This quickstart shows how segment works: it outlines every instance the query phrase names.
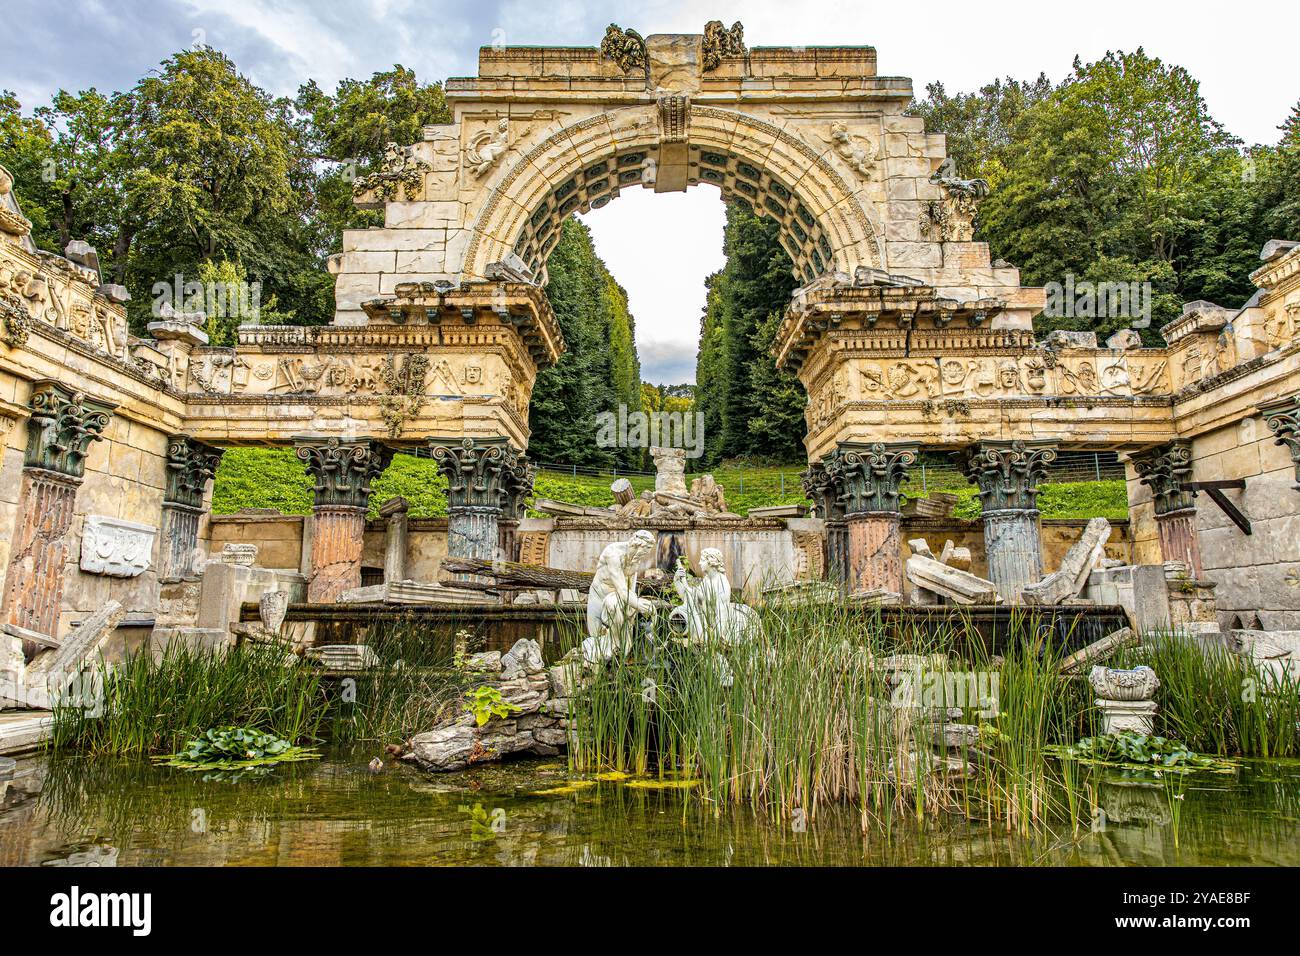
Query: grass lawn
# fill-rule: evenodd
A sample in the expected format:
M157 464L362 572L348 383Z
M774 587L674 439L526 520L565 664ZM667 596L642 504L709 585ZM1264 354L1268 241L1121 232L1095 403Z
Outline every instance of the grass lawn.
M286 514L308 514L312 506L312 483L291 449L233 448L226 451L216 477L213 494L213 514L232 514L243 508L275 508ZM798 480L800 466L769 467L724 465L712 470L716 479L725 489L729 509L745 515L752 508L784 504L807 503ZM401 494L411 502L411 517L446 516L445 482L431 460L398 454L384 474L374 482L370 503L372 516L387 499ZM1044 484L1038 499L1043 518L1082 519L1097 517L1123 521L1128 516L1125 483L1121 480ZM610 476L587 476L548 471L539 474L535 486L535 496L594 506L611 505ZM951 492L959 496L955 517L973 519L980 515L976 490L956 476L938 475L927 481L927 490ZM653 488L653 476L628 476L636 492Z

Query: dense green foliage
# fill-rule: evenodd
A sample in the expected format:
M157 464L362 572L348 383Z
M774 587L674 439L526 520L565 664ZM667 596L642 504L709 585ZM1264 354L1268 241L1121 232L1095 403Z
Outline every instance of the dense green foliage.
M567 351L555 366L540 373L532 397L530 412L530 455L534 460L608 468L616 464L639 469L645 450L638 448L605 448L597 446L598 414L617 415L622 405L630 412L640 411L642 399L639 364L634 343L634 321L629 311L626 292L617 284L595 250L588 227L572 217L564 223L562 237L549 258L547 294L567 343Z
M276 508L287 514L305 515L311 512L311 482L301 464L288 449L237 448L226 451L213 486L213 513L232 514L243 508ZM799 468L727 464L710 469L725 490L728 509L743 515L753 508L807 502L799 482ZM370 504L372 518L385 500L400 495L409 499L412 517L440 517L446 515L446 483L431 460L398 454L383 475L374 481ZM1100 516L1114 521L1128 519L1126 487L1122 480L1044 484L1037 499L1044 518L1082 519ZM609 474L598 476L542 470L535 483L535 496L594 506L612 505ZM931 477L927 490L955 493L960 498L953 515L961 519L977 519L981 513L976 491L953 472ZM654 488L653 475L628 475L636 492ZM921 497L922 489L913 483L903 489Z
M1033 82L996 81L971 94L948 95L941 84L930 84L927 97L912 106L931 132L947 133L949 150L964 175L986 178L993 189L979 210L976 238L988 241L993 255L1019 265L1025 285L1064 284L1069 273L1078 281L1152 283L1152 330L1176 317L1185 301L1208 299L1230 307L1241 305L1255 290L1248 277L1266 239L1300 236L1300 105L1292 113L1279 144L1245 150L1209 113L1196 80L1185 70L1139 51L1111 53L1094 63L1075 62L1073 73L1054 88L1043 75ZM1043 317L1039 328L1092 328L1105 334L1131 323L1127 317Z
M776 370L771 353L776 330L796 284L789 258L778 242L778 226L769 218L758 218L746 204L736 201L728 204L723 244L728 264L707 280L707 304L702 320L697 366L696 406L705 414L705 465L738 458L773 461L798 461L803 454L805 392L796 377Z
M98 249L106 280L125 285L132 295L129 314L138 332L160 295L197 308L182 283L210 281L213 273L261 284L261 321L315 324L328 321L333 312L333 280L324 267L324 256L339 247L341 228L375 221L351 205L351 181L376 167L387 141L416 142L424 125L449 119L440 85L422 85L402 66L363 81L345 79L331 96L309 81L294 101L269 96L241 74L225 55L209 47L176 52L129 91L105 95L93 89L74 94L62 91L26 116L13 94L0 93L0 162L14 173L16 193L41 248L58 252L74 239L85 239Z

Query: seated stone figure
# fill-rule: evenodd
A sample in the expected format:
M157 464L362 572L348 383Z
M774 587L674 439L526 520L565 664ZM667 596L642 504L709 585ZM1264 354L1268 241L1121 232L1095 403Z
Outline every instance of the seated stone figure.
M674 578L674 586L683 603L686 620L686 635L692 641L701 641L713 636L728 644L740 643L754 636L758 628L757 614L751 607L731 601L731 586L726 576L723 555L718 549L706 548L700 552L701 578L692 578L680 560Z
M627 542L616 542L605 547L598 560L594 578L587 598L587 625L588 637L582 644L583 657L592 662L611 659L616 649L626 651L637 616L652 614L653 604L637 595L637 573L655 548L655 538L649 531L637 530Z

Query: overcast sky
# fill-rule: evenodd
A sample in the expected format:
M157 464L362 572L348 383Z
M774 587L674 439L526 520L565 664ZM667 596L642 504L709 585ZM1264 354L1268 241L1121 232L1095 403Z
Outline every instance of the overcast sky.
M400 62L428 80L476 73L477 47L498 42L523 45L596 45L611 20L643 33L702 32L704 19L743 20L748 45L875 45L881 75L912 76L918 94L937 79L951 92L971 90L997 76L1064 78L1076 54L1093 61L1110 49L1146 48L1148 52L1185 67L1197 78L1213 116L1248 143L1275 143L1278 127L1300 95L1295 73L1300 16L1295 0L1258 0L1252 3L1139 0L1092 0L1085 4L927 0L913 4L864 0L761 0L562 2L539 0L3 0L6 29L0 32L0 88L13 90L27 107L45 102L56 89L126 89L171 52L197 42L223 49L251 79L274 94L291 94L309 76L328 89L343 77L362 77ZM692 380L704 277L721 265L722 204L709 186L683 195L658 195L636 189L585 219L594 231L598 251L630 294L645 379L665 384Z

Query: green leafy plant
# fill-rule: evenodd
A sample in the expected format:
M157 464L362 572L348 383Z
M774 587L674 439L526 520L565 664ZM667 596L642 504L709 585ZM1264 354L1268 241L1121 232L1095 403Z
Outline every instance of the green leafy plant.
M1047 748L1052 753L1061 758L1102 765L1180 772L1195 770L1207 770L1226 773L1236 766L1234 762L1193 752L1185 744L1160 736L1149 736L1130 731L1119 734L1083 738L1072 745Z
M476 725L481 727L494 717L499 718L506 718L510 713L520 711L520 708L503 700L499 690L485 685L476 688L468 694L464 709L475 716Z
M208 730L196 738L189 741L184 748L176 753L154 759L157 764L188 770L219 771L263 768L280 763L317 759L320 755L314 750L294 746L284 739L248 727L221 727Z

